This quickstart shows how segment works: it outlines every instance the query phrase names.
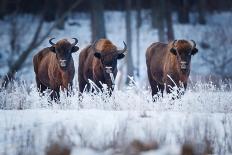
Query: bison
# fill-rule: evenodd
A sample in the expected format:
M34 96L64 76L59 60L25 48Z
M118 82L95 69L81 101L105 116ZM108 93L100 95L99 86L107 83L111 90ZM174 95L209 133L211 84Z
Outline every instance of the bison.
M113 91L114 81L115 78L117 74L117 59L121 59L126 55L123 53L127 51L127 47L124 41L124 49L120 50L109 40L107 39L98 39L100 40L94 42L93 44L88 46L81 51L79 57L78 77L79 85L79 89L82 94L86 86L88 92L89 90L90 92L91 85L89 82L89 80L93 81L97 86L98 88L102 89L102 84L106 84L109 91Z
M175 40L167 44L159 42L155 43L154 43L147 48L146 55L147 73L152 92L152 96L154 96L159 91L163 92L165 88L168 94L169 93L171 92L172 87L176 86L179 88L182 83L184 87L186 90L187 85L187 81L190 73L190 69L191 57L196 54L198 51L197 47L196 49L196 44L193 40L187 41L189 40Z
M52 38L48 41L50 42L51 46L43 49L36 54L33 58L33 62L35 75L37 86L40 92L42 93L48 88L52 90L51 97L51 99L55 99L55 100L59 99L59 92L60 88L63 90L70 90L74 76L75 71L73 58L72 57L72 53L73 53L79 50L79 46L75 46L78 42L77 38L73 38L75 42L71 44L67 39L63 39L57 42L58 43L53 43L52 40L56 38Z

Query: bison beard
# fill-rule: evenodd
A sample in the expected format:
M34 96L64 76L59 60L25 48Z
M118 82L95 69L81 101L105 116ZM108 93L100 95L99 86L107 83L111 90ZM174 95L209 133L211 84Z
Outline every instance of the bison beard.
M65 90L70 91L72 86L72 79L73 81L75 71L73 59L71 54L79 50L79 46L75 46L78 42L77 38L72 38L74 39L74 43L72 43L72 44L65 39L63 39L57 42L58 43L54 43L51 41L55 38L53 38L49 40L49 42L52 46L43 49L39 52L33 57L34 71L36 75L36 80L37 86L40 92L42 93L48 88L52 90L51 97L51 99L59 100L59 93L60 87L63 91Z
M82 94L86 86L88 92L89 91L90 91L91 86L89 82L89 80L93 81L97 86L99 88L102 90L102 84L106 84L108 89L111 95L111 91L113 91L114 87L114 80L117 74L117 59L121 59L125 56L124 52L126 52L127 48L127 47L124 41L124 49L122 50L118 50L116 46L109 40L105 39L98 39L100 40L94 42L93 44L88 46L80 52L79 61L78 73L79 89Z
M165 84L167 86L166 89L167 93L170 93L172 88L176 85L179 89L182 83L183 84L185 89L187 88L187 83L190 72L190 70L191 56L196 54L198 51L197 47L196 49L196 44L193 40L189 41L185 40L175 40L175 41L168 43L170 44L160 43L161 42L154 43L150 46L148 48L146 52L146 57L147 71L148 77L152 92L152 96L153 96L159 92L157 91L161 91L162 95L165 88Z

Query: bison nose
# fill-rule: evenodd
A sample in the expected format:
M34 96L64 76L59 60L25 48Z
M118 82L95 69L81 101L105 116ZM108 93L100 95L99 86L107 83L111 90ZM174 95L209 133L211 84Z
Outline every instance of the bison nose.
M188 63L185 61L181 61L180 64L181 69L187 69Z
M59 60L60 62L60 66L62 67L66 67L67 63L65 62L68 60Z
M112 74L112 67L108 66L106 66L105 69L106 69L106 73L110 74L111 72Z
M110 76L110 79L112 83L112 85L115 85L115 79L113 74L112 67L110 66L106 66L105 68L106 70L106 74L107 72Z

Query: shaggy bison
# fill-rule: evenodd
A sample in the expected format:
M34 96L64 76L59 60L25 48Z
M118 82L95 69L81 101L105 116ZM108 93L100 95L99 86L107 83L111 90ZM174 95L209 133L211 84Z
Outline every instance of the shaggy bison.
M190 68L191 56L197 53L198 49L196 48L196 44L193 40L189 41L185 40L174 40L174 41L167 44L158 42L153 44L149 46L146 52L146 58L147 70L149 81L152 91L152 96L154 96L159 90L163 93L166 85L166 87L167 93L170 93L172 87L176 86L179 87L181 86L181 83L183 83L185 90L187 86L187 82L190 72Z
M79 87L81 93L83 92L86 86L87 86L87 91L90 91L90 84L88 80L90 80L94 82L98 87L98 88L102 89L102 84L107 84L108 90L112 91L113 90L114 80L117 74L117 59L121 59L126 55L123 53L127 51L127 47L124 41L124 49L122 50L118 50L117 48L110 40L106 39L100 39L97 41L95 41L95 43L86 47L80 52L79 61L78 75Z
M68 40L64 39L61 40L56 43L51 42L55 38L51 38L48 42L52 45L51 46L43 49L34 56L33 61L34 67L34 71L36 75L36 80L37 86L41 93L48 88L52 90L51 97L53 99L59 99L59 94L60 86L62 90L68 90L69 86L71 89L72 83L72 79L73 81L75 71L73 58L72 57L72 53L73 53L79 50L79 46L75 46L78 42L77 38L73 38L75 42L71 44Z

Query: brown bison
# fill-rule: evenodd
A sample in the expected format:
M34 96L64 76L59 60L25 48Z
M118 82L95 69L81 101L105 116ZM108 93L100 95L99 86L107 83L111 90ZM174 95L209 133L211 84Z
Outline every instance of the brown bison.
M190 72L190 70L191 56L197 53L198 49L196 48L196 44L193 40L189 41L185 40L175 40L175 41L168 43L170 44L160 43L161 42L154 43L150 46L148 48L146 52L146 58L147 70L149 81L152 91L152 96L154 96L159 91L163 92L165 88L169 94L173 86L181 87L181 83L183 83L185 90L187 86L187 82Z
M50 38L49 42L52 46L43 49L34 56L33 61L34 67L34 71L36 75L36 80L37 86L41 93L48 88L52 90L51 97L53 99L59 99L59 92L60 88L63 90L69 90L68 88L72 86L72 81L74 77L75 70L74 66L74 62L71 54L79 50L79 46L75 46L78 42L77 38L73 38L75 42L71 44L68 40L64 39L61 40L56 43L51 42L55 38Z
M106 39L100 39L97 41L95 41L95 43L86 47L80 52L79 61L78 75L79 87L81 93L83 92L86 86L87 86L87 91L90 91L91 84L90 86L89 80L93 81L97 86L98 88L102 89L102 84L107 84L108 90L112 91L113 89L114 84L114 80L117 74L117 59L121 59L125 56L124 52L127 51L127 47L124 41L124 49L122 50L118 50L117 48L110 40Z

